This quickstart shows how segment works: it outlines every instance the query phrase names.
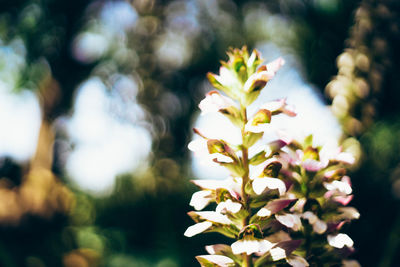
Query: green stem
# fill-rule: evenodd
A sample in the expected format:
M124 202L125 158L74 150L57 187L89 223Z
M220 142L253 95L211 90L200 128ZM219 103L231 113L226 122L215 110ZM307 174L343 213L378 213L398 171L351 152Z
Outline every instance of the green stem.
M241 130L242 138L242 159L243 167L245 171L244 175L242 177L242 186L241 191L243 199L243 205L244 207L247 211L248 215L244 218L242 223L244 227L248 225L250 220L251 212L249 202L249 197L245 190L246 184L248 183L249 179L249 167L248 148L243 145L245 141L245 126L247 123L247 112L246 107L241 106L241 110L243 118L243 125ZM248 255L245 253L242 254L243 260L243 266L246 267L252 267L252 260L251 255Z

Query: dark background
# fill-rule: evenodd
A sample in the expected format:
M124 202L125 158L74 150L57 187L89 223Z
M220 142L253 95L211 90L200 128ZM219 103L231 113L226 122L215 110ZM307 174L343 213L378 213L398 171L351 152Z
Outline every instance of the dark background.
M42 129L39 135L50 142L38 142L37 151L54 149L50 159L37 152L29 162L17 162L10 156L3 156L0 167L2 208L4 215L0 216L0 266L197 266L193 256L204 253L204 245L222 241L220 236L211 234L197 236L189 239L183 236L183 232L192 223L185 213L191 209L188 204L195 187L188 182L191 177L187 144L190 140L194 113L204 93L199 86L208 71L216 72L221 60L226 60L225 52L228 47L255 46L260 42L283 42L273 30L261 33L253 29L264 22L245 15L249 9L267 10L270 16L278 16L289 23L292 33L285 41L290 52L296 55L306 80L324 95L327 105L333 101L325 92L326 85L338 74L337 57L347 49L367 55L371 68L354 70L354 77L364 77L371 89L368 97L353 101L349 113L338 119L343 123L344 137L353 137L359 141L362 153L360 164L350 172L355 197L352 203L361 212L361 218L350 225L347 231L354 241L356 250L353 256L364 266L400 266L399 161L400 144L399 93L400 1L308 0L252 1L210 1L208 6L200 1L171 1L141 0L128 2L137 11L138 21L135 27L123 30L124 42L95 58L80 61L70 50L77 35L90 28L90 22L98 20L99 13L109 1L0 0L0 45L5 46L16 38L21 38L26 49L25 66L18 74L19 80L12 93L18 94L29 89L37 94L42 110L42 124L54 126L46 132ZM121 174L117 179L113 193L106 196L93 196L71 183L65 170L60 144L68 143L72 151L73 145L56 122L58 118L70 113L73 108L73 96L79 84L92 75L97 75L106 81L114 73L134 73L141 78L143 85L137 96L137 100L146 112L145 119L152 135L152 152L145 172ZM40 202L45 208L24 208L15 219L15 209L6 200L15 197L20 204L19 193L38 166L54 174L52 194L62 194L53 202ZM184 64L160 62L156 55L156 43L171 26L171 17L178 8L197 14L197 23L193 23L189 16L177 19L175 29L188 43L192 50L191 56ZM180 102L181 110L167 113L161 104L166 92L172 95ZM347 118L355 118L363 125L359 130L353 130ZM122 48L136 52L134 57L117 55ZM0 71L7 69L10 63L2 62ZM111 64L114 68L101 68L105 64ZM49 172L37 173L39 178Z

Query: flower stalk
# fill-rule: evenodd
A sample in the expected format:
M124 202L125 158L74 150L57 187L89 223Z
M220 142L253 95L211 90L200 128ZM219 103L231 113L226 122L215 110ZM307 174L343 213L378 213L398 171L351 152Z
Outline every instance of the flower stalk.
M248 152L248 148L244 145L245 143L245 126L247 123L247 112L246 108L242 104L241 106L241 112L243 119L243 125L241 129L242 141L242 146L241 144L242 152L242 157L244 172L244 174L242 178L243 183L242 181L241 193L243 197L243 206L246 211L247 211L248 215L243 218L243 227L249 224L251 211L250 209L249 202L249 197L247 193L246 192L245 187L249 180L249 167ZM244 253L242 254L243 260L243 266L246 267L252 267L252 263L250 255Z
M342 256L353 250L353 242L346 234L340 233L341 225L359 217L358 212L353 208L345 206L352 200L350 180L345 174L344 165L352 163L352 156L335 148L329 150L313 145L312 135L301 142L285 137L265 144L262 138L265 132L271 131L269 126L274 117L280 115L295 116L293 109L282 99L266 103L253 114L248 114L248 107L259 96L260 92L275 75L285 62L280 58L263 66L260 53L254 49L250 56L246 47L228 51L229 60L222 63L219 76L209 72L207 76L212 85L227 96L213 90L198 104L203 114L217 112L229 119L241 133L241 144L232 144L222 139L212 139L194 129L199 138L188 145L195 153L224 167L230 172L230 176L224 180L193 180L201 191L194 193L190 203L196 210L187 213L196 223L186 230L185 235L189 237L205 232L218 232L234 240L231 245L221 244L206 246L209 255L196 256L201 266L219 266L223 267L238 266L250 267L291 265L298 267L319 266L323 263L336 265L342 261ZM215 211L201 211L214 201L216 205Z

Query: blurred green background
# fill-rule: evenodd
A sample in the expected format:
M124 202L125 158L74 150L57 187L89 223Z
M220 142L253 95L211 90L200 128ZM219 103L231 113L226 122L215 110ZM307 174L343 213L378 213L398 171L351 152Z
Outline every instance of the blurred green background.
M183 233L192 223L186 214L191 194L197 189L188 180L201 176L187 148L198 113L197 105L210 88L204 77L208 71L217 72L220 60L226 60L225 51L230 47L260 48L268 61L282 54L319 103L329 105L338 122L334 126L345 146L355 152L360 161L351 171L354 194L352 205L359 209L361 217L346 229L355 242L356 251L353 256L364 266L400 266L400 106L398 102L400 98L400 2L395 0L273 0L269 1L199 0L176 1L138 0L128 1L92 0L0 0L0 266L68 266L155 266L159 267L198 266L193 256L205 253L203 246L221 241L221 236L212 234L186 238ZM289 84L291 92L296 91L295 83ZM312 127L323 128L329 126L316 124ZM274 84L283 88L288 84ZM301 101L307 105L307 96Z

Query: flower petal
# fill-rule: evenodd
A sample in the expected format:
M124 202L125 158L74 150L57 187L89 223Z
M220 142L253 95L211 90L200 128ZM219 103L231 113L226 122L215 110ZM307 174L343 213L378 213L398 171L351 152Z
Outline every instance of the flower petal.
M216 212L229 211L227 212L235 213L239 212L242 207L242 205L241 204L237 202L233 202L233 201L229 199L225 201L219 203L216 208Z
M280 223L289 228L291 228L295 231L301 230L300 229L302 225L301 223L300 216L297 214L285 214L283 215L275 215L275 217Z
M225 267L234 266L234 262L231 258L221 255L199 255L201 256L196 256L196 258L202 266L212 266Z
M309 266L309 263L302 257L296 255L292 255L287 258L287 260L288 264L294 267L305 267Z
M200 211L198 212L194 212L195 214L208 221L209 221L222 224L232 224L232 222L227 216L217 212L209 211Z
M276 247L270 250L270 252L271 256L274 261L276 261L286 258L286 251L283 249L279 247Z
M229 245L221 244L217 244L213 245L209 245L205 247L207 252L212 255L219 254L232 253L231 247Z
M275 73L285 64L285 60L281 57L280 57L276 59L266 65L266 67L268 71L273 71L271 72Z
M327 238L329 245L331 245L333 247L341 249L342 248L345 246L349 247L349 248L353 247L354 243L353 241L347 234L339 233L340 234L332 235L328 235Z
M284 182L277 178L255 178L253 181L252 186L255 193L259 195L263 193L266 188L271 189L271 190L276 189L278 190L280 195L283 195L286 191L286 187L284 183Z
M220 94L219 92L215 91L209 91L211 92L207 93L205 99L204 99L200 102L199 107L202 111L202 115L209 113L217 112L223 109L227 108L231 106L235 106L235 104L231 99Z
M210 228L212 225L212 223L208 221L204 221L206 222L201 222L193 225L187 228L187 229L184 234L187 237L191 237L198 234L203 232Z
M266 240L261 240L250 238L244 238L246 239L242 239L235 242L231 245L232 251L234 254L238 254L245 253L249 255L253 253L264 253L271 249L274 245L274 244Z
M193 194L191 199L189 205L194 207L197 210L201 210L207 206L212 200L211 195L212 197L212 193L209 191L208 191L202 190L204 191L200 191L196 192Z
M269 216L278 212L285 208L291 203L294 201L296 201L296 199L277 199L271 201L265 206L258 211L257 214L258 216L263 217Z

